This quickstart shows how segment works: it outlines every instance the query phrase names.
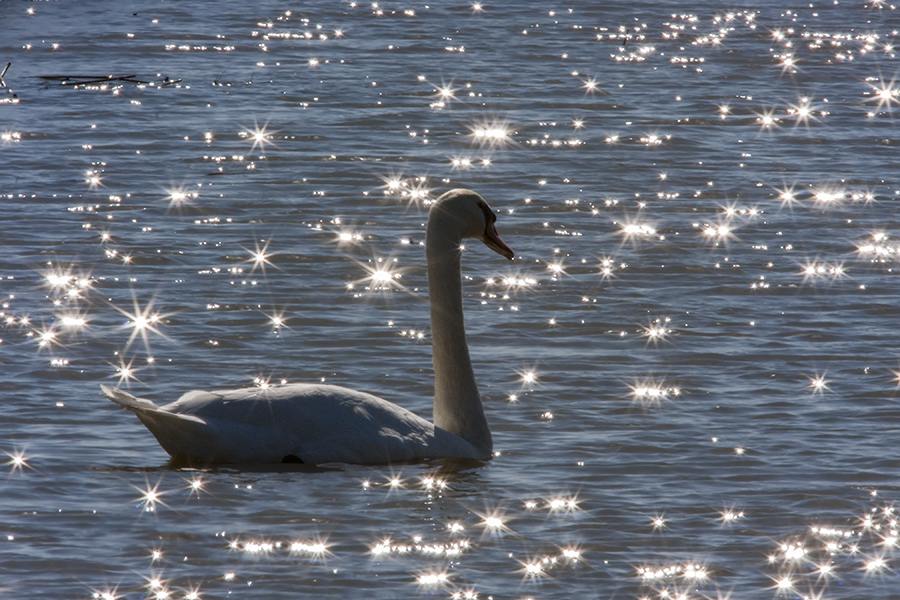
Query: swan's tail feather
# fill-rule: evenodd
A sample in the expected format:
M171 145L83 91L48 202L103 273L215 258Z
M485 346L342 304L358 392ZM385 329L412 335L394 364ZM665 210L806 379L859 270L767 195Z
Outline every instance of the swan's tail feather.
M118 388L101 385L101 389L104 396L124 408L136 413L146 425L146 418L156 421L163 420L188 422L205 425L206 421L193 415L174 413L158 406L150 400L139 398Z
M137 397L120 389L101 385L101 390L103 395L120 406L135 413L139 419L157 439L162 447L174 458L194 459L200 462L213 462L204 456L197 456L196 445L202 447L207 440L216 436L204 420L193 415L170 412L149 400Z
M136 412L150 410L159 410L158 406L150 400L139 398L118 388L114 388L104 385L100 385L102 393L108 399L125 408Z

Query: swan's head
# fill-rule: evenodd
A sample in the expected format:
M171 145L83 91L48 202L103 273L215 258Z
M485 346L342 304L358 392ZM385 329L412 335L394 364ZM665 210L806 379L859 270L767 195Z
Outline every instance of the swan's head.
M430 210L430 220L437 218L444 224L457 228L461 238L475 238L480 240L491 249L510 260L514 259L514 251L505 244L499 236L495 227L496 215L487 203L479 194L467 189L453 189L440 196Z

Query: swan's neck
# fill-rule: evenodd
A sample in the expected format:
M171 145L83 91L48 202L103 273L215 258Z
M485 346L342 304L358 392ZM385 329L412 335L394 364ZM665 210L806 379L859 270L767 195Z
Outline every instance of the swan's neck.
M474 376L465 335L460 264L461 234L449 223L433 216L428 223L426 244L435 384L433 415L434 425L468 441L488 456L492 450L492 439Z

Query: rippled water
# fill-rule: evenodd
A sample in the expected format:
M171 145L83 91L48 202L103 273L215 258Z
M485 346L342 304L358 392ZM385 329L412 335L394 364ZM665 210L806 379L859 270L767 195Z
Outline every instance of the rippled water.
M785 10L775 2L726 7L621 3L619 7L337 3L1 3L0 63L10 62L0 103L2 290L0 450L6 452L0 486L0 597L245 598L280 596L503 598L898 598L898 378L896 273L898 178L897 10L886 2L804 3ZM440 462L375 467L179 470L136 419L99 396L99 383L116 384L156 401L169 402L188 390L320 380L373 392L429 417L432 385L423 229L428 203L453 186L476 189L499 211L498 231L518 255L511 265L474 242L463 257L469 343L498 454L489 464Z

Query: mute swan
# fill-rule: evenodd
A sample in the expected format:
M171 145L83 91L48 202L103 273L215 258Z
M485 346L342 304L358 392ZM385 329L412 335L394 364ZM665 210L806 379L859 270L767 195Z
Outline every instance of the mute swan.
M492 439L474 377L465 336L460 265L462 238L476 238L511 261L515 254L498 236L494 223L497 218L483 198L472 190L456 189L443 194L430 209L426 233L426 252L431 318L435 388L432 423L395 404L370 394L332 385L294 384L267 389L251 388L222 391L189 391L175 402L161 406L116 388L100 385L105 397L135 413L173 458L191 463L267 463L300 462L312 465L333 462L371 464L441 457L488 459L492 457Z

